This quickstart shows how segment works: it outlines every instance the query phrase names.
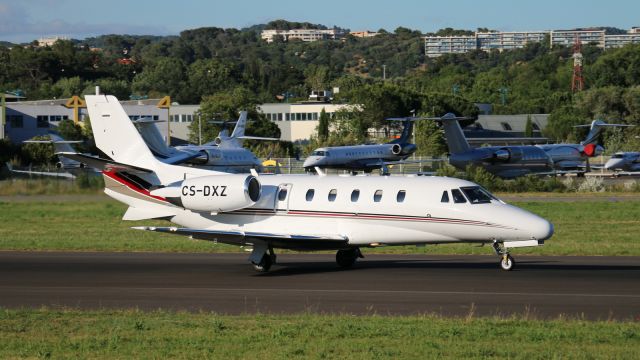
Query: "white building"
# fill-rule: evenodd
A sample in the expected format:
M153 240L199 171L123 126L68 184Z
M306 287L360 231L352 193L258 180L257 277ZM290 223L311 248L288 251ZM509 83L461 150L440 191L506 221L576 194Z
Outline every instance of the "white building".
M43 37L38 39L38 45L39 47L52 46L59 40L69 40L69 37L63 36L54 36L50 37Z
M302 29L280 30L271 29L273 30L263 30L260 37L268 43L273 42L278 35L286 41L293 39L298 39L307 42L322 40L333 40L342 38L346 35L343 31L335 29L329 29L325 30L317 29Z
M476 33L478 49L485 51L489 51L495 49L500 51L516 49L525 47L529 43L543 42L545 37L549 35L549 31L525 31L523 32L480 32Z
M311 102L309 103L269 103L260 105L259 110L266 115L267 119L275 122L281 130L281 140L288 141L299 141L308 140L316 131L322 109L332 118L337 110L348 108L351 105L341 104L319 103Z
M578 37L582 44L591 44L604 49L620 47L630 44L640 43L640 28L633 27L627 34L615 35L607 35L604 30L595 29L539 31L509 32L477 32L473 35L461 36L427 36L423 38L425 43L425 55L429 57L436 57L447 54L465 53L474 50L490 51L495 49L499 51L510 50L525 47L528 43L542 42L549 36L549 46L563 46L572 47Z
M425 37L425 54L429 57L437 57L446 54L464 53L478 49L477 39L475 35L465 35L463 36L429 36Z
M558 30L551 32L550 43L551 46L573 46L576 38L579 38L582 44L593 44L601 48L605 47L605 30Z

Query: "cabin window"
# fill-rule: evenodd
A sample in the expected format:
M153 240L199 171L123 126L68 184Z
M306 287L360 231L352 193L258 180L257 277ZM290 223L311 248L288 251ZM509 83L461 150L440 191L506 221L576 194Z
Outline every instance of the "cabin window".
M442 195L441 200L442 203L448 203L450 201L449 198L448 192L445 190Z
M400 190L397 194L397 202L400 203L404 202L406 194L406 191L404 190Z
M351 201L353 202L357 202L359 198L360 192L360 190L356 189L352 191L351 196Z
M337 194L337 189L331 189L328 195L328 200L331 202L335 201Z
M382 190L376 190L373 198L375 203L376 202L380 202L382 198L383 192Z
M284 201L286 199L287 195L287 189L281 189L279 192L278 196L278 200L280 201Z
M452 189L451 191L454 202L455 203L466 203L466 200L464 196L460 190L456 189Z
M314 197L314 193L315 193L314 189L308 189L308 190L306 194L306 201L312 201Z

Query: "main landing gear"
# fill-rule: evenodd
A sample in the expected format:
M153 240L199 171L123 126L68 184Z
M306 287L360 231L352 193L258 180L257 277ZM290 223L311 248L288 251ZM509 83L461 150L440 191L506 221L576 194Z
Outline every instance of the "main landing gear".
M337 251L336 256L336 261L339 266L343 268L349 268L353 266L358 258L362 258L364 257L361 252L359 248L351 248L347 249L342 249Z
M258 272L268 272L272 265L276 263L276 255L273 249L273 247L260 244L261 245L255 244L252 254L250 257L251 262L254 268Z
M512 270L515 264L513 257L509 254L508 250L503 243L497 241L493 243L493 247L497 255L500 256L500 266L503 270L508 271Z

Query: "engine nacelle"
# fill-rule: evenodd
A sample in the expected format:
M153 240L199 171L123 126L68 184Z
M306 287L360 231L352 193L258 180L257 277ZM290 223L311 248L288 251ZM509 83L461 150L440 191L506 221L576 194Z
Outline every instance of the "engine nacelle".
M62 169L64 166L62 162L56 162L55 165L56 169Z
M506 149L500 149L496 151L495 151L493 155L493 158L499 161L503 161L504 162L508 161L511 157L511 153Z
M521 147L510 147L508 148L501 148L494 151L491 155L490 160L496 162L517 162L521 160L523 156Z
M391 148L391 150L392 154L397 155L401 154L402 150L402 146L399 144L393 144Z
M216 213L221 212L226 212L245 208L253 205L260 199L261 193L261 185L257 178L251 175L216 175L193 178L184 180L166 187L154 190L150 194L163 197L169 202L173 204L193 211L212 212Z

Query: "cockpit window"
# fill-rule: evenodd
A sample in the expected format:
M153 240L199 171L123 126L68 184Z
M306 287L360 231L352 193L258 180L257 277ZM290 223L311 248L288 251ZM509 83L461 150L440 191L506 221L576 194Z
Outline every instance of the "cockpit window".
M623 158L623 154L615 154L611 157L614 158L621 159Z
M472 204L489 203L496 198L487 191L479 186L473 187L462 187L461 189L467 197Z
M314 156L325 156L325 151L315 151L311 154Z
M449 198L448 192L445 190L442 195L441 202L444 203L448 203L450 201Z
M454 202L455 203L466 203L466 200L464 196L460 190L456 189L452 189L451 192Z

